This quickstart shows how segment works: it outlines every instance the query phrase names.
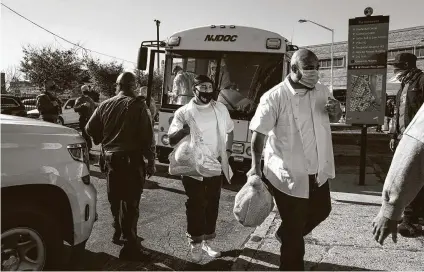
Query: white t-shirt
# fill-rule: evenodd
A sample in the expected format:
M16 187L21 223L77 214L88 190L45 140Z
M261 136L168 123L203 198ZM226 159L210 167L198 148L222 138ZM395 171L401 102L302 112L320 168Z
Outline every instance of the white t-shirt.
M195 116L196 123L202 133L204 143L211 151L214 156L217 157L219 156L218 147L218 129L217 118L213 109L209 103L208 105L196 105L199 112L199 116Z
M318 159L316 139L313 122L313 118L311 106L310 96L310 92L305 89L295 89L296 95L294 96L298 96L298 99L292 99L293 106L299 106L298 116L294 116L296 122L299 128L305 156L306 162L306 167L308 174L318 174Z

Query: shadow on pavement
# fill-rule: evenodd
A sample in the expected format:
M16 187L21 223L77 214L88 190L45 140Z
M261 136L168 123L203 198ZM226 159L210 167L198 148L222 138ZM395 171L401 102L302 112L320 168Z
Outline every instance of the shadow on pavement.
M179 194L185 195L185 192L186 191L173 188L164 187L160 186L158 182L155 182L148 179L147 178L144 185L144 189L148 189L152 190L156 189L160 189L171 192Z
M259 264L255 263L250 263L245 260L241 259L237 261L238 268L244 268L244 270L255 271L279 271L278 267L280 264L280 255L275 254L270 252L262 251L258 251L246 248L245 248L242 255L253 258L255 260L267 263L274 267ZM364 268L351 266L346 266L328 263L322 262L313 262L305 261L305 270L314 271L370 271Z
M222 257L203 264L197 264L166 254L146 248L142 248L144 253L140 256L139 260L130 261L119 258L103 252L96 253L87 250L82 254L80 263L75 265L71 270L75 269L89 271L104 271L108 270L131 271L149 271L153 270L168 271L182 270L193 271L226 271L231 270L234 258L240 254L240 250L235 250L224 252L222 252ZM122 255L122 251L121 249L120 255Z

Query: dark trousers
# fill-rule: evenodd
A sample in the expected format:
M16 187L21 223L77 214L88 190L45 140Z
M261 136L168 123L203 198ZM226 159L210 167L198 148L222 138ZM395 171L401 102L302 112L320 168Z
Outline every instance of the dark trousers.
M317 226L329 216L331 209L331 202L329 186L328 182L324 183L321 187L317 187L314 176L310 176L309 181L310 194L308 199L301 198L290 196L280 191L271 185L277 207L281 216L282 222L276 233L281 240L280 254L280 270L304 270L304 262L303 260L305 252L304 236L308 234Z
M405 222L414 223L418 223L418 218L420 217L424 217L424 186L419 192L412 202L405 208L404 213L403 221Z
M82 135L85 140L87 144L88 149L90 150L92 147L92 142L90 137L87 133L85 129L85 127L87 124L89 120L89 117L80 117L79 120L79 126L82 132Z
M142 192L145 179L144 168L144 162L141 156L137 154L117 153L111 153L105 152L105 160L107 165L108 197L111 206L111 210L114 220L115 233L122 234L125 241L125 246L132 247L137 246L137 223L139 216L139 207L140 197Z
M216 238L215 237L216 222L218 217L219 204L222 182L222 176L213 177L209 178L205 178L201 181L188 177L184 176L182 181L188 198L186 202L187 228L187 236L190 243L199 243L205 240Z
M49 115L41 115L41 119L44 121L53 123L57 123L58 117L57 115L53 115L47 114Z

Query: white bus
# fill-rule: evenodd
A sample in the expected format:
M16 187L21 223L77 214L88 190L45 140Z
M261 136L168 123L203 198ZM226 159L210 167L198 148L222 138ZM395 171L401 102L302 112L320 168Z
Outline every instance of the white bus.
M240 172L244 173L250 168L251 160L251 155L249 123L255 112L255 108L262 94L282 81L287 74L290 60L286 53L297 49L297 47L290 45L286 39L279 34L265 30L249 27L229 25L214 25L205 27L194 28L173 34L167 41L159 44L164 50L150 50L149 76L147 101L150 101L153 71L158 54L163 54L164 64L164 80L163 84L157 138L157 153L159 162L168 163L168 156L172 150L167 134L175 110L188 102L193 96L192 90L180 90L179 84L174 84L174 70L178 65L182 69L187 80L193 76L202 74L208 76L214 81L215 99L226 105L235 124L234 135L233 153L230 159L230 163L235 173ZM142 42L138 58L138 69L146 71L147 65L148 51L147 47L158 47L157 42L153 41Z

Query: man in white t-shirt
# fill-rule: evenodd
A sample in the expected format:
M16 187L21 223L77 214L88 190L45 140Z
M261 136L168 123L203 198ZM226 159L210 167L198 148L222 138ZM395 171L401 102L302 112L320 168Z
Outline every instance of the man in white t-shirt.
M252 168L247 175L262 175L261 168L261 154L265 153L264 181L270 183L270 187L274 194L275 201L282 219L282 223L277 232L277 237L282 241L280 263L280 270L304 270L303 258L305 253L304 241L303 237L309 233L320 223L327 218L331 210L331 203L328 179L334 178L335 174L330 121L337 122L341 116L340 104L333 96L329 89L318 82L319 61L314 53L306 49L302 49L295 52L291 60L291 73L284 81L267 92L262 96L254 117L251 121L250 128L253 132L251 141L252 151ZM266 136L268 136L265 151L263 147Z
M212 100L213 96L213 82L206 76L200 75L195 78L193 88L193 92L195 96L188 104L180 108L176 111L168 132L171 145L175 145L179 142L186 136L190 134L190 129L187 121L190 115L193 117L202 134L203 140L212 153L221 163L224 176L229 180L231 179L228 158L232 152L233 134L234 125L227 109L223 104ZM211 257L220 257L220 252L211 248L207 241L215 238L216 223L218 215L219 203L222 181L222 175L213 177L193 177L183 176L182 181L188 198L186 203L187 225L187 236L189 240L192 260L195 262L201 262L203 250Z

